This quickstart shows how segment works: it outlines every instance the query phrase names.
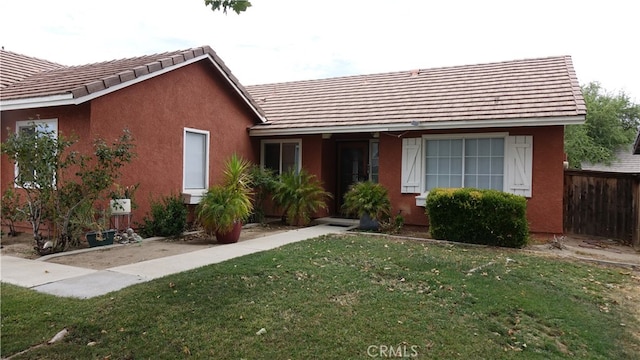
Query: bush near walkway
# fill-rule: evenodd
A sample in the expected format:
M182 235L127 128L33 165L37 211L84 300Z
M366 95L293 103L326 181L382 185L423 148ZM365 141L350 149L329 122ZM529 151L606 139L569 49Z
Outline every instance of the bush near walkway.
M452 241L518 248L526 245L528 238L528 225L526 217L526 198L494 190L483 190L471 188L449 189L437 188L431 190L427 198L426 208L429 218L431 235L436 239L444 239Z
M155 200L151 202L151 212L144 217L140 232L143 237L161 236L166 237L178 237L187 229L187 209L178 195L169 195L163 197L159 200Z

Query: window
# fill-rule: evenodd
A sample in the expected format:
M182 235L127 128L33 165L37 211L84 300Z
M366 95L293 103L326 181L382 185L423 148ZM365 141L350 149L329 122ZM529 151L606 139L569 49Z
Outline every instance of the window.
M370 169L369 174L369 180L375 183L379 182L379 140L371 140L369 148L369 165Z
M293 169L296 171L300 171L301 157L301 140L265 140L262 142L261 163L264 168L272 170L278 175Z
M184 128L184 177L183 182L184 192L194 194L203 192L208 188L209 160L209 132L200 130Z
M438 187L446 187L450 188L469 187L488 189L503 190L505 141L503 137L497 138L471 138L449 139L425 139L426 152L425 157L425 191Z
M16 134L21 135L32 135L37 134L41 136L47 135L52 137L53 139L57 139L58 123L57 119L49 119L45 120L38 120L16 121ZM14 171L15 173L16 179L23 179L22 184L25 187L38 186L38 177L32 164L16 164ZM46 174L47 179L51 175L51 182L55 185L55 169L50 169L50 174ZM38 155L43 155L36 152L35 155L39 157Z
M533 137L529 135L519 135L511 136L506 133L486 133L480 134L430 135L420 138L406 138L402 139L401 193L419 194L416 198L416 205L424 206L427 192L436 187L470 187L499 190L527 197L532 197L533 149Z

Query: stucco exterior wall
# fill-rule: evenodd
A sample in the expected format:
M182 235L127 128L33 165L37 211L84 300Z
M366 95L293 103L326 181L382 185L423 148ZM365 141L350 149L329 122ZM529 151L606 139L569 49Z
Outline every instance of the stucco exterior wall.
M15 133L16 125L17 121L33 121L54 119L58 119L58 132L66 137L76 136L80 139L86 138L89 133L90 104L84 104L77 106L66 106L54 108L42 108L22 110L4 111L1 114L1 141L4 142L7 140L9 133ZM1 174L0 178L2 191L13 185L14 167L9 161L7 155L1 155ZM83 151L90 149L90 142L80 141L72 147L74 150Z
M404 216L406 224L417 225L428 225L428 219L424 207L416 206L416 194L401 194L402 146L402 139L408 137L418 137L428 134L474 133L508 133L512 136L517 135L533 135L533 161L532 196L527 201L527 215L532 233L563 233L563 167L564 153L563 142L564 130L563 126L550 126L545 127L496 128L492 129L469 129L453 131L417 131L403 134L387 133L379 133L380 155L379 161L380 175L379 182L389 190L393 214L400 212ZM360 140L371 138L361 134L349 135L344 134L324 139L319 135L294 137L302 139L302 167L318 176L323 181L326 190L336 194L337 173L336 168L337 155L336 150L338 141ZM334 199L329 202L329 214L339 214ZM254 139L254 143L259 147L260 139ZM324 212L315 216L325 216Z
M235 94L222 76L213 71L211 65L200 62L170 72L94 100L91 109L91 132L93 136L107 134L112 137L117 136L126 126L135 138L137 158L123 170L120 182L124 185L140 184L136 196L136 201L140 208L133 215L138 221L149 210L150 200L173 194L180 194L183 186L184 127L210 131L209 185L220 183L225 160L234 152L250 160L255 161L253 149L246 129L257 122L255 115L249 112L239 95Z
M171 194L180 195L183 184L183 132L185 127L210 131L209 185L219 182L225 161L234 152L252 161L258 160L246 129L259 121L257 117L212 65L205 62L198 62L99 97L81 105L2 112L2 128L10 127L15 130L15 121L33 118L38 114L41 119L58 118L59 131L63 133L76 133L80 139L78 146L84 150L90 150L93 138L102 137L109 143L117 138L125 127L130 130L134 138L136 158L123 168L119 183L125 186L140 183L135 199L138 207L133 213L133 221L141 221L150 208L150 201ZM12 182L13 167L3 155L2 160L2 190ZM2 135L3 142L7 135L5 130Z
M511 135L533 135L533 162L532 195L527 202L527 215L532 233L563 233L563 173L564 147L563 142L564 130L563 126L549 126L547 127L525 127L501 129L486 129L451 131L446 132L442 131L424 132L407 135L413 137L426 134L499 132L507 132ZM401 210L407 224L428 225L428 220L424 208L415 205L415 194L404 194L400 193L401 183L401 177L402 139L398 137L380 135L380 183L384 184L389 190L394 213Z

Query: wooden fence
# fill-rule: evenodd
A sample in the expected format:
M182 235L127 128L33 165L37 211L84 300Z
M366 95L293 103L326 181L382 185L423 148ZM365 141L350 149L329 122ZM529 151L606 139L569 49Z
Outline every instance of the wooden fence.
M564 233L598 236L620 240L635 247L640 246L640 174L631 174L576 170L566 170L564 177Z

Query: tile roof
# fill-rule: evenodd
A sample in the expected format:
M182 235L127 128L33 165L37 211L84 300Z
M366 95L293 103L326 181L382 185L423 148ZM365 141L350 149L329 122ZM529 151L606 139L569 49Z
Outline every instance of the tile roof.
M586 109L570 56L553 57L409 71L250 86L246 87L267 114L268 122L252 127L252 135L257 135L261 132L316 128L318 132L330 128L382 125L419 124L425 128L437 123L448 122L460 125L465 122L472 124L487 120L506 123L510 120L549 118L561 119L569 117L572 121L583 122Z
M616 158L610 165L583 163L581 167L582 170L623 173L635 173L640 174L640 156L633 155L629 148L627 147L616 152Z
M83 98L89 99L111 90L115 90L127 85L135 83L143 79L175 69L186 63L207 54L261 118L264 118L264 114L245 89L224 63L208 45L191 49L175 51L77 66L64 66L37 72L19 81L4 87L0 93L0 101L4 103L24 101L28 107L27 100L36 100L56 96L65 96L72 99L76 99L75 103L83 102Z
M64 67L64 65L59 64L45 60L27 56L2 49L0 51L0 90L10 85L20 81L36 73L40 72Z

